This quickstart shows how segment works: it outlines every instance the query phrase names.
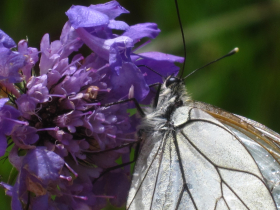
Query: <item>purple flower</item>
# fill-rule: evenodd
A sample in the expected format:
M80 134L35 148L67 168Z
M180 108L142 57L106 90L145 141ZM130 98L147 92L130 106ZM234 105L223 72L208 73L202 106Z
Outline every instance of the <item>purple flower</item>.
M7 142L6 135L10 135L16 123L18 122L17 119L20 116L19 111L14 108L14 107L6 105L4 104L10 99L5 98L1 98L3 99L0 99L0 156L3 156L5 153L7 146Z
M83 121L81 117L82 116L86 115L88 113L84 114L80 111L71 111L71 112L61 115L54 119L56 125L63 128L63 127L67 127L70 133L74 133L76 132L76 128L74 127L79 127L83 126Z
M9 99L0 99L0 156L4 156L7 146L7 137L12 148L9 154L9 160L19 172L15 184L11 186L1 182L0 186L4 187L12 198L12 210L22 209L22 204L29 204L32 209L101 209L105 207L108 199L114 205L119 207L124 204L129 188L131 175L129 166L103 174L107 169L117 166L116 160L120 158L125 162L129 161L130 149L122 145L136 142L134 135L140 118L136 115L131 116L126 112L131 103L117 104L108 107L103 105L124 99L135 98L141 103L145 103L153 97L148 85L158 82L162 82L162 78L147 68L139 65L145 65L157 71L164 76L177 73L179 69L173 62L183 62L183 58L157 52L150 52L139 54L134 53L134 45L143 38L154 39L160 32L155 23L144 23L130 26L124 22L114 19L123 13L129 13L116 1L112 1L105 4L86 6L72 6L66 13L69 20L64 26L59 40L51 41L47 33L43 37L40 46L40 60L36 48L28 47L27 40L20 40L17 51L9 50L16 45L10 37L0 30L0 75L1 83L9 92ZM78 51L84 44L93 51L90 55L71 54ZM31 69L37 67L39 62L38 75L31 75ZM121 35L114 34L113 30L121 30ZM18 151L24 151L25 155L19 156Z
M47 87L46 88L47 82L47 75L41 75L43 76L34 77L33 76L29 82L28 81L26 88L27 86L28 91L27 92L28 96L32 97L33 98L39 103L43 103L48 101L49 97L49 91Z
M36 48L28 47L28 44L26 40L21 40L18 44L18 52L23 55L26 59L25 60L25 66L20 69L22 70L24 77L25 75L25 80L28 81L31 76L31 71L35 64L38 60L39 59L38 55L38 51Z
M64 160L58 155L51 151L50 151L43 147L36 147L36 149L32 149L28 150L27 154L22 158L18 158L16 163L11 161L20 172L18 176L15 185L11 188L12 194L12 209L18 210L23 209L21 206L21 201L27 202L28 196L26 193L28 191L34 193L37 197L46 195L48 198L50 191L57 191L57 185L60 180L60 173L64 164ZM15 157L9 157L10 159L15 159L18 157L15 151L16 151L17 147L15 145L13 149L10 156L17 156ZM41 204L31 204L35 207ZM20 166L20 168L17 167Z
M25 57L21 54L18 52L12 51L9 49L5 47L0 45L0 80L3 80L12 83L16 83L22 81L22 77L19 73L20 69L24 67L25 63Z
M135 43L140 41L140 39L145 37L154 38L158 35L160 31L155 23L149 23L139 24L128 27L121 27L122 22L115 22L115 27L112 29L118 29L125 30L121 36L117 36L111 32L110 18L114 18L123 13L127 13L127 10L123 9L116 1L112 1L106 4L87 7L73 6L66 12L72 25L76 30L79 36L86 45L92 50L109 63L112 75L111 79L114 86L113 91L114 94L119 97L124 97L128 94L127 90L133 85L136 93L135 95L137 100L141 101L148 95L149 89L146 82L139 69L131 59L131 53ZM125 84L121 81L126 80L125 86L118 84L120 83ZM95 15L99 18L90 18ZM103 15L100 15L100 11L102 11Z
M10 48L8 49L16 47L16 44L13 39L8 36L5 32L0 29L0 47Z
M21 148L24 149L33 149L35 148L34 144L36 143L39 138L39 136L37 133L37 129L36 129L33 127L23 125L19 125L14 128L14 131L13 131L11 136L15 144L16 145Z
M28 120L31 119L31 116L36 115L36 108L38 103L36 99L27 95L28 94L23 94L16 100L16 104L18 107L18 109L23 117Z
M172 55L159 52L146 52L138 55L134 55L133 58L134 63L139 66L144 65L154 70L160 74L164 77L166 77L170 75L177 75L179 69L180 68L173 63L178 62L182 63L184 60L184 58L177 56ZM144 74L144 77L148 85L149 84L153 84L158 82L162 82L162 78L150 70L145 67L139 67Z

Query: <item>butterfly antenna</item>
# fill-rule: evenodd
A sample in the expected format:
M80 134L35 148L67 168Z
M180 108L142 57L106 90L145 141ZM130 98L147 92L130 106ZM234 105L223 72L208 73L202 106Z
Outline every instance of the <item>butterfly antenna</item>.
M181 78L182 78L184 71L186 59L186 46L184 34L182 24L180 15L179 10L178 4L177 0L175 0L176 9L179 23L181 32L182 38L184 49L184 59L182 71L180 77Z
M205 65L197 69L196 69L189 74L185 77L182 79L184 80L197 71L206 67L224 58L232 55L238 52L239 50L239 48L235 47L237 48L235 48L225 55Z
M166 79L162 76L164 75L162 75L158 72L154 70L146 65L137 65L137 67L144 67L148 69L156 74L160 76L164 79Z

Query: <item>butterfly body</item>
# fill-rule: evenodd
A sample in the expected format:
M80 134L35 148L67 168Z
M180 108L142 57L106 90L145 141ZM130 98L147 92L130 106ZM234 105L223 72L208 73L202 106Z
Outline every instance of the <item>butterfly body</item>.
M135 166L132 182L126 208L130 210L163 209L170 210L181 209L276 209L279 203L278 194L280 178L279 174L280 168L277 157L280 153L277 145L263 135L265 130L250 121L229 113L223 113L218 109L202 103L192 101L187 93L183 81L179 79L172 81L172 77L168 77L161 87L157 106L148 110L139 127L139 138L143 139L140 153ZM279 139L276 133L270 132L277 142ZM259 139L253 139L259 134ZM275 164L267 164L271 162Z

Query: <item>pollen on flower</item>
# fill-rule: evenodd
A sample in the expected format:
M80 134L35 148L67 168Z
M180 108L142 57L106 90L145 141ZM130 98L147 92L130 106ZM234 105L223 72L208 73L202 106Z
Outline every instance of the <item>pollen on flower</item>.
M83 97L86 99L96 99L98 94L99 88L98 86L91 86L87 88L86 92L86 96Z
M143 23L130 26L124 22L114 19L124 13L129 13L116 0L103 4L84 6L72 6L66 13L69 19L64 26L59 40L51 41L48 34L43 35L39 50L28 46L27 40L22 40L17 44L6 34L0 29L0 75L1 91L7 94L7 98L0 98L0 156L4 156L8 145L12 148L9 153L9 161L19 172L13 187L1 182L1 186L13 193L7 194L13 197L13 206L31 205L33 209L40 209L40 199L45 199L46 209L58 209L62 206L66 209L74 209L78 205L90 209L101 209L105 207L108 199L115 199L120 205L125 203L131 176L130 171L122 167L111 173L108 169L117 166L116 159L129 160L130 150L128 146L136 142L134 138L139 119L135 116L130 116L126 109L131 108L131 103L118 103L118 101L133 98L146 105L152 97L149 85L163 81L154 71L147 71L146 66L163 75L170 74L176 75L179 69L174 63L183 62L183 58L158 52L151 52L136 54L134 44L143 38L155 39L160 31L155 23ZM80 54L79 50L84 44L94 52L87 55ZM120 197L110 193L117 192L116 186L124 186ZM114 30L121 31L120 35L114 34ZM38 75L32 75L31 72L38 72Z

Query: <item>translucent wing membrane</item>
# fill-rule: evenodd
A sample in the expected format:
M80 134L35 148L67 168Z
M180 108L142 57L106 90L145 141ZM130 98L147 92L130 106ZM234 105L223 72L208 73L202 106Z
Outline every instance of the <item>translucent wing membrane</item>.
M260 124L242 117L225 112L209 105L198 102L193 102L188 106L178 107L171 117L170 129L160 132L155 132L145 138L139 159L137 161L127 204L127 209L133 210L160 209L166 209L171 210L176 209L198 209L202 210L213 209L277 209L280 204L278 196L280 179L279 173L280 167L278 162L279 148L279 138L278 134L271 132Z
M180 191L183 186L182 178L179 166L179 162L175 147L171 133L167 133L163 136L158 136L158 140L153 146L152 142L155 140L152 138L147 138L141 150L141 154L138 159L134 170L133 179L127 205L128 209L153 209L162 208L162 206L170 206L167 208L171 208L172 202L174 206L173 200L178 199ZM176 194L171 194L175 188L177 192ZM160 199L161 196L165 197L165 200ZM174 189L170 189L171 186ZM151 150L152 146L154 148Z
M221 109L205 103L199 102L198 103L197 101L193 103L193 106L203 110L205 111L223 123L232 127L234 127L242 132L245 130L247 131L247 134L270 152L279 163L280 161L280 135L263 125L250 119L237 115L227 112Z
M249 151L255 160L265 180L267 185L270 190L277 205L278 210L280 207L280 166L279 162L280 158L280 151L279 147L280 143L280 135L263 125L250 119L237 115L229 113L221 109L205 103L199 102L195 102L194 106L204 110L216 118L220 121L239 137L239 138Z

